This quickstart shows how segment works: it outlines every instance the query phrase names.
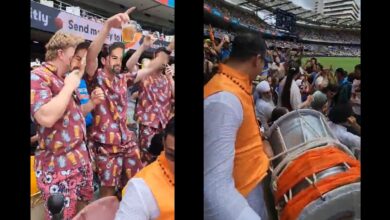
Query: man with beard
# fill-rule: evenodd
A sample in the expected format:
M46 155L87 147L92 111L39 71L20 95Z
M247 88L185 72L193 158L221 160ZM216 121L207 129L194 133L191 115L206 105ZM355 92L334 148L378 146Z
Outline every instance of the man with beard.
M263 129L268 130L268 121L270 120L272 112L275 107L275 106L272 100L272 94L270 86L268 82L266 81L261 81L256 87L256 91L259 95L259 97L256 101L256 116L260 119L261 125L265 128Z
M36 174L38 186L45 201L54 193L59 193L63 195L65 199L64 206L64 219L72 219L79 210L86 205L87 202L92 199L93 192L92 183L92 170L90 158L86 145L86 129L84 117L93 107L101 102L105 97L101 95L92 95L90 104L81 106L78 98L77 89L84 74L85 64L85 57L79 69L71 72L65 77L66 73L70 72L70 64L76 47L82 40L70 34L56 32L46 45L45 63L41 66L31 72L31 117L33 121L37 126L38 142L39 144L35 152L35 165L34 169ZM45 208L46 219L50 219L49 213L46 205Z
M94 120L91 131L91 140L95 149L97 154L96 163L101 184L100 195L102 197L115 195L116 188L120 190L127 180L137 173L143 166L140 160L140 156L136 136L133 131L129 130L126 125L127 117L127 88L137 82L147 75L162 67L162 62L159 58L151 62L148 67L135 72L121 73L122 63L125 48L124 44L120 42L116 42L110 45L108 50L103 50L101 61L103 65L103 69L97 69L97 57L103 46L104 42L112 28L121 28L121 24L129 22L129 14L136 8L134 7L129 9L124 13L117 14L109 18L104 24L102 29L97 36L88 49L86 71L88 75L89 86L93 87L97 86L101 88L107 99L94 110ZM138 60L141 54L152 45L152 39L148 36L144 38L143 43L131 57L131 63ZM127 64L127 69L132 70L133 64Z

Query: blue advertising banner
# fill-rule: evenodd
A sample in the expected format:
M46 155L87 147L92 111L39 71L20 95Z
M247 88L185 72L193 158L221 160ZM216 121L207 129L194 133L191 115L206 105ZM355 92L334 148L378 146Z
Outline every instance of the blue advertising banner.
M30 15L31 23L31 27L41 30L49 32L56 32L57 30L55 23L55 18L59 15L60 11L56 9L47 6L31 1Z

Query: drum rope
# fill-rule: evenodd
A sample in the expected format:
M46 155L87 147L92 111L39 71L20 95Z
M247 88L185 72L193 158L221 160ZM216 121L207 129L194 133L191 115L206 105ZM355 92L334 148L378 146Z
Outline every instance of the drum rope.
M271 158L270 157L270 161L272 161L280 157L281 156L291 152L292 151L293 151L305 145L307 145L307 143L304 143L300 144L291 148L287 149L286 151L282 152ZM321 143L322 144L326 144L326 142L329 140L325 140L325 143Z
M329 145L333 145L350 155L355 156L349 149L349 148L339 142L339 141L328 138L326 138L319 140L315 140L311 142L298 145L296 147L290 148L287 152L283 152L269 159L271 161L298 148L301 148L299 152L298 151L296 155L287 155L287 157L282 160L273 170L272 174L274 177L275 173L280 173L281 169L287 165L289 160L290 161L291 161L297 158L306 152L307 150L319 147L319 146L323 146L324 147Z
M274 195L277 207L281 208L281 219L295 219L306 205L318 198L323 200L325 199L324 195L331 190L343 185L359 181L360 177L360 162L355 159L350 155L337 147L328 146L326 147L317 149L306 152L304 156L301 156L295 160L287 167L283 171L284 174L271 184L278 187L277 188ZM349 164L345 167L351 168L344 172L334 173L328 173L329 175L323 175L316 172L327 170L325 168L331 169L338 164L339 165ZM296 195L292 196L293 187L299 184L300 179L307 181L311 186L299 191ZM282 208L280 200L285 201L285 206ZM326 154L326 160L318 160L324 156Z
M302 179L306 179L310 175L313 179L308 183L312 184L317 182L317 178L315 175L316 172L313 173L314 169L319 171L324 169L333 165L347 163L356 165L357 161L352 157L341 150L332 146L327 146L323 148L314 149L306 152L291 162L291 164L285 168L283 174L280 174L277 185L279 189L280 187L279 182L285 184L283 192L279 192L283 194L287 192L291 188L286 186L291 186L299 182L299 178L292 176L296 175L300 176ZM325 152L327 155L327 160L325 161L318 160ZM295 169L300 169L301 171L297 174L290 173L288 172ZM287 178L292 181L285 182L284 179ZM311 168L308 170L304 167Z
M317 138L322 137L321 134L320 134L316 131L317 130L313 128L306 120L302 115L300 111L297 111L299 116L301 117L299 118L311 128L313 133L315 133L315 135Z

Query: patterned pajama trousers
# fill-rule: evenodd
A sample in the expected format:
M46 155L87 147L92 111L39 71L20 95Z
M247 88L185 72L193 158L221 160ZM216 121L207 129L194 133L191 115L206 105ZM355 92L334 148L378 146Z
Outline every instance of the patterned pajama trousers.
M139 133L139 144L141 152L141 159L144 164L145 165L149 164L155 160L157 156L153 156L148 150L152 139L154 135L161 132L163 130L147 126L140 124Z
M78 168L62 171L58 171L36 170L36 175L37 179L38 187L42 194L43 198L45 201L45 219L51 219L52 217L49 212L47 206L47 202L50 195L60 193L65 197L65 201L63 214L64 220L71 220L77 213L77 201L88 201L92 200L93 196L93 188L92 184L93 174L91 164L86 165Z

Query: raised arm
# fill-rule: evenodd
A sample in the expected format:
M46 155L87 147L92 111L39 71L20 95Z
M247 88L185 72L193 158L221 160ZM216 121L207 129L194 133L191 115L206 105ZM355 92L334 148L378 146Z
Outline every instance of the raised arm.
M82 62L82 66L80 70L76 70L72 72L65 78L64 82L64 86L61 90L58 95L57 95L41 106L36 103L31 105L35 105L33 112L34 118L36 119L37 123L45 127L52 127L55 123L57 121L63 116L75 90L77 89L80 83L81 78L83 77L85 65L85 57ZM37 83L32 83L31 90L37 95L37 91L44 90L48 91L48 88L43 88L41 84L37 80Z
M132 55L128 60L126 63L126 66L128 70L132 70L134 66L135 65L136 65L143 52L150 48L156 40L155 38L152 38L152 35L148 35L144 37L143 43Z
M170 58L169 57L167 54L163 53L159 53L157 57L150 62L148 66L140 70L139 70L134 82L136 83L140 81L146 77L148 75L164 67L165 66L163 66L166 60Z
M221 51L221 49L223 45L225 42L225 38L223 37L219 45L217 46L216 47L213 43L214 47L215 51L216 49L216 52L220 53Z
M133 7L129 9L124 13L120 13L113 16L108 19L107 20L104 24L102 29L94 40L91 44L88 50L87 57L87 61L86 70L87 74L91 77L95 74L98 64L97 59L98 55L102 48L104 44L104 42L109 33L112 27L113 28L121 28L122 23L125 23L129 21L129 14L136 9Z

